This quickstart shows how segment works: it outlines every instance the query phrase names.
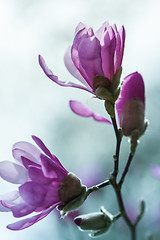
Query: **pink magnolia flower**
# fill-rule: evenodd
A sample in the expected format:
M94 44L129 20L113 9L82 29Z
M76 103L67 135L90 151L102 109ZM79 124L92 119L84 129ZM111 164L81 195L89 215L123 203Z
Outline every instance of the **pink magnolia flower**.
M68 172L62 165L55 155L51 154L51 153L41 140L35 136L32 136L33 140L35 141L39 148L27 142L18 142L13 145L13 156L18 163L7 161L0 162L0 176L5 180L12 183L16 184L20 184L17 191L13 191L7 194L0 197L0 211L11 211L14 217L19 218L27 215L34 212L38 214L11 224L7 226L10 230L21 230L30 226L34 224L39 221L45 217L58 205L62 211L64 206L73 199L80 195L82 190L82 186L80 180L73 174ZM42 152L38 149L40 148Z
M135 129L139 130L140 134L144 132L145 126L144 122L145 106L145 91L143 79L141 75L137 72L134 72L126 77L122 86L121 95L118 99L116 103L116 108L118 117L118 121L119 125L122 129L123 134L126 136L130 136L133 130Z
M81 23L76 27L75 35L72 46L68 48L64 58L65 64L70 73L82 83L82 85L69 82L64 82L60 81L56 75L53 75L52 71L48 68L43 58L39 55L39 62L45 74L53 81L62 86L69 87L73 87L82 89L94 94L93 83L93 78L97 76L102 76L106 78L110 81L112 81L113 77L121 66L123 57L125 37L125 31L123 25L118 32L116 25L112 26L105 22L98 31L94 32L92 28L88 28L85 24Z

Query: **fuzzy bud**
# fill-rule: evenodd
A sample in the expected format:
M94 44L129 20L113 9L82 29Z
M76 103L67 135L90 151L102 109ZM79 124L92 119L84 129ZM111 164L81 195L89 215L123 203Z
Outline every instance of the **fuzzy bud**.
M114 219L112 214L111 214L102 207L101 206L100 212L96 212L87 214L85 215L81 215L75 218L74 221L78 227L82 230L89 230L94 232L88 235L91 237L94 237L102 234L108 231Z

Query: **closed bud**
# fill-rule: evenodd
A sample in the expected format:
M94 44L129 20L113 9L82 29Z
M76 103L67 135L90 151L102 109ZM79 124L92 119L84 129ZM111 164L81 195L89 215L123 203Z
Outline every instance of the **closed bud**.
M89 234L90 237L94 237L102 234L108 231L111 225L114 220L114 219L113 215L109 213L109 212L104 209L104 207L101 207L100 212L96 212L87 214L85 215L81 215L75 218L74 221L78 226L81 230L90 230L92 233Z

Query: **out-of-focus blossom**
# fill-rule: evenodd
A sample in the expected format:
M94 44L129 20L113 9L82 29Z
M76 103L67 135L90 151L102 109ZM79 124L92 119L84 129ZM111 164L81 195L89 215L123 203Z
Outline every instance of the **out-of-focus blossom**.
M122 129L123 134L126 136L131 136L133 130L138 130L140 135L144 133L145 127L144 119L145 115L145 92L143 79L141 75L137 72L134 72L126 77L122 86L121 95L118 99L116 104L116 108L118 117L118 121L119 125Z
M70 73L82 83L82 85L69 82L64 82L60 81L56 75L53 75L52 71L48 68L43 58L39 55L39 62L45 74L52 80L58 84L62 86L79 88L88 91L93 94L100 85L105 88L109 88L114 76L121 67L124 49L125 35L125 31L123 25L118 32L116 25L110 26L106 21L98 31L94 32L92 28L88 28L85 24L81 23L76 27L75 35L72 46L68 48L64 58L65 64ZM96 81L95 86L93 86L93 79Z
M72 100L69 102L71 110L76 114L80 116L88 118L91 117L96 121L105 123L109 124L113 124L111 122L104 117L99 114L94 112L91 110L86 106L82 103L78 101Z
M82 192L84 192L86 188L85 186L82 186L80 180L73 174L68 172L62 165L55 155L51 154L51 153L41 140L35 136L32 136L33 140L35 141L39 148L27 142L18 142L13 145L13 156L17 163L6 161L0 162L0 176L5 180L12 183L16 184L20 184L18 191L14 191L2 196L1 195L0 207L0 211L11 211L14 217L20 218L34 212L38 214L9 225L7 227L12 230L20 230L28 227L32 225L45 217L57 206L62 210L64 209L65 212L72 210L78 206L75 203L78 197L78 204L83 202L81 196ZM74 204L70 203L74 200ZM42 152L38 149L40 148Z
M158 179L160 179L160 166L156 165L152 165L150 169L152 174L154 175L152 176L154 176Z

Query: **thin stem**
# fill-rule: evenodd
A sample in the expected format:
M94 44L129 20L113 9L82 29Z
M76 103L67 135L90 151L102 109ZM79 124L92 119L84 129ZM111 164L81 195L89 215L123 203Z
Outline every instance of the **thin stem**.
M121 137L119 129L118 129L115 117L111 117L116 137L116 150L114 158L114 169L110 182L114 189L116 194L117 199L120 212L122 216L129 228L131 233L131 238L132 240L136 240L136 226L129 218L126 212L123 201L121 193L121 187L127 173L133 157L134 156L130 154L125 168L123 172L122 176L119 183L117 183L116 179L118 174L119 168L119 158L120 148L122 137Z
M94 191L100 190L99 189L104 187L110 185L110 180L107 180L103 182L89 188L88 187L87 194L87 198L88 196L88 195Z
M108 180L105 181L101 183L96 185L96 187L100 188L99 189L104 187L110 185L110 181Z
M118 173L119 169L119 158L120 146L122 138L121 139L120 133L118 129L115 117L111 117L111 118L113 125L116 137L116 151L114 157L114 170L112 175L114 175L116 177Z
M110 179L110 181L115 191L117 199L120 212L122 216L129 228L131 233L131 238L132 240L136 240L136 225L132 223L127 214L125 209L121 193L121 188L119 184L117 183L116 182L115 177L114 177Z
M119 183L120 187L123 183L125 178L130 166L131 162L133 158L133 156L130 152L130 155L129 155L127 163L123 172L120 180Z

